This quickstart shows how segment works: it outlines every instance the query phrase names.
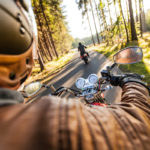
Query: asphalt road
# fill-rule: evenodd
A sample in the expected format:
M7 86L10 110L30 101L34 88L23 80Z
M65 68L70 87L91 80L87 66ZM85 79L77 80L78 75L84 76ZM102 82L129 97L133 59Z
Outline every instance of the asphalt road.
M75 54L75 58L61 71L51 80L48 82L48 86L49 84L53 84L55 88L57 88L61 86L68 87L76 89L75 85L75 81L80 77L86 78L91 74L95 73L96 74L100 77L100 72L101 70L106 68L106 66L112 64L106 57L96 52L92 52L94 51L90 52L89 64L86 65L80 58L78 53ZM121 88L117 87L114 87L114 88L105 93L105 97L109 103L117 102L120 101L121 95ZM42 89L42 90L38 96L38 97L50 94L50 90L48 89ZM120 73L116 66L113 70L113 73ZM68 97L67 95L66 97Z

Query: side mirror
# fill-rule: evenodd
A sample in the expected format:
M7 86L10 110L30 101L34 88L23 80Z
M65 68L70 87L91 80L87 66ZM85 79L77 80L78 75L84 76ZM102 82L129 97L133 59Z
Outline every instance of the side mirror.
M31 96L35 94L41 89L42 85L40 82L35 82L31 83L25 86L24 91L27 95L28 96L30 97Z
M131 64L139 62L142 60L143 56L142 48L141 47L137 47L136 46L132 47L128 47L120 51L113 56L113 59L115 63L120 64Z

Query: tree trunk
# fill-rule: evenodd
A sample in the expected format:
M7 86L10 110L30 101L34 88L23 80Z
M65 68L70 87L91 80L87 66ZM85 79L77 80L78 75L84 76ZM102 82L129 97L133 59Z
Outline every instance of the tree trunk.
M128 5L129 7L128 0L126 0L126 5L127 17L127 23L130 29L130 19L129 10Z
M44 69L44 67L43 58L42 58L39 50L43 50L42 49L40 42L39 44L38 47L39 45L38 49L37 54L38 52L38 59L40 66L41 71L45 70Z
M40 36L37 37L40 37L38 39L39 45L40 43L41 50L43 54L47 61L48 60L49 62L48 54L47 56L48 51L44 49L46 48L43 46L43 42L41 40Z
M104 11L104 10L101 6L103 4L102 0L100 0L100 8L101 10L103 21L104 26L105 30L108 30L108 28L105 16Z
M143 0L141 0L142 6L142 15L141 13L142 17L142 22L143 32L146 32L147 30L145 17L144 6Z
M118 0L119 5L120 13L123 19L125 30L126 32L127 42L129 42L129 37L126 23L123 12L121 2L121 0Z
M112 25L112 19L109 6L109 1L107 0L108 8L109 15L110 19L111 27Z
M118 18L118 17L116 9L116 3L115 2L117 1L113 0L114 5L115 9L115 13L117 20ZM119 38L121 38L121 34L120 30L119 21L117 25L119 33Z
M92 39L94 45L95 47L95 42L93 36L91 27L89 18L88 11L88 9L86 13L87 13L87 18L89 25L90 30Z
M132 42L134 40L138 40L137 37L135 26L133 14L132 4L131 0L128 0L129 6L130 20L131 30Z
M43 61L40 54L39 49L38 51L38 59L40 66L41 71L45 70L44 69L44 66Z
M49 46L50 44L51 51L53 56L56 56L55 50L54 50L49 36L46 31L46 36L48 40Z
M46 61L45 62L46 57L44 56L46 56L44 52L43 48L41 44L41 42L39 42L39 47L40 47L39 51L41 55L44 65ZM39 38L38 37L38 39L39 39Z
M50 48L52 50L50 52L52 57L55 56L53 48L51 44L51 39L50 41L49 36L47 32L48 31L43 31L43 33L45 37L45 41Z
M38 24L40 27L40 29L42 33L43 38L45 42L46 47L49 54L51 61L53 59L51 54L50 51L49 47L46 41L45 35L44 34L43 27L41 23L41 20L40 20L36 6L35 0L33 1L34 5L34 10L36 14L38 22Z
M142 22L142 5L141 0L139 0L139 12L140 24L140 29L141 37L143 37L143 33Z
M105 15L104 10L102 6L103 4L102 0L100 0L100 8L102 16L103 23L104 27L104 29L107 34L105 34L105 38L107 43L108 46L109 44L108 36L109 38L109 36L107 32L108 32L108 25L107 24Z
M48 31L51 41L55 54L58 59L58 54L56 50L56 49L52 35L51 30L50 28L45 14L43 5L42 0L39 0L40 8L41 6L42 11L46 24Z
M98 11L97 5L95 0L94 1L97 14L98 21L100 29L100 33L102 31L101 24L100 23L101 19L99 14Z
M139 21L138 14L137 1L138 0L135 0L135 8L136 12L135 10L136 18L136 22L138 22Z
M96 25L95 16L94 15L93 8L91 0L89 0L92 12L93 19L96 32L96 33L98 44L100 44L99 36L98 33Z

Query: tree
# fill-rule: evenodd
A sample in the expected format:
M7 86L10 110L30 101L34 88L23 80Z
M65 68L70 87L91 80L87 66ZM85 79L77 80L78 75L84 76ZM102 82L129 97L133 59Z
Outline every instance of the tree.
M58 58L58 54L56 50L55 44L52 36L51 29L48 23L45 12L44 13L44 9L43 5L42 0L39 0L40 8L41 6L42 11L46 24L46 25L48 29L49 37L50 37L53 48L53 49L55 53L57 58Z
M111 27L113 23L112 24L112 19L109 6L110 4L109 0L107 0L107 2L108 10L110 19Z
M102 33L103 37L103 39L105 39L107 43L108 46L109 43L109 36L110 38L109 34L108 30L109 32L108 26L106 21L106 17L104 11L104 6L105 6L102 0L98 1L100 2L99 5L99 9L101 13L102 23L103 21L103 26L104 28Z
M135 0L135 8L136 12L135 10L136 18L136 22L140 21L139 20L138 15L138 9L137 4L137 0Z
M100 44L100 42L98 32L97 30L95 18L93 10L93 6L91 0L89 0L92 12L93 19L96 32L98 44Z
M108 28L105 15L104 10L104 5L102 1L103 0L100 0L99 7L99 8L101 12L103 22L104 28L104 30L107 31L108 29Z
M116 6L116 2L118 1L114 0L113 1L115 9L115 13L117 21L117 25L119 33L119 37L121 37L121 35L119 23L119 18L117 14Z
M120 12L121 15L123 20L126 33L126 37L128 43L129 41L129 37L126 23L123 12L121 2L121 0L118 0Z
M45 41L47 41L45 35L44 34L44 30L42 25L41 20L39 16L39 12L37 11L37 7L36 2L37 1L33 0L34 8L34 10L36 15L37 21L38 26L39 24L40 30L42 33L43 38L45 42L46 47L51 60L53 59L51 54L50 51L48 43Z
M150 8L146 13L146 22L147 30L150 31Z
M140 23L140 27L141 37L143 37L143 32L145 32L147 30L146 27L147 29L146 25L145 16L144 7L143 0L139 0L139 11Z
M96 10L98 21L100 29L100 31L102 31L101 22L100 24L101 19L99 14L97 5L95 0L94 1L94 2Z
M139 0L139 12L140 24L140 29L141 37L143 37L143 33L142 20L142 2L143 1Z
M78 5L79 10L82 9L82 15L84 16L86 13L87 17L87 18L90 30L91 34L91 37L94 45L95 45L95 41L94 40L92 31L90 21L87 7L88 1L86 0L80 0L77 2L76 0L76 2Z
M43 60L39 51L38 49L38 59L40 66L41 71L45 70L44 69L44 65Z
M67 28L67 24L65 20L65 16L63 14L63 9L61 6L62 1L58 0L50 0L52 1L46 0L32 0L32 2L36 19L38 31L38 45L39 49L38 54L39 58L39 63L41 66L41 71L42 69L42 64L48 62L46 61L50 61L55 57L57 57L63 54L68 52L68 51L71 47L72 41L72 37L71 37ZM57 51L54 50L58 49L57 50Z
M95 47L95 42L93 36L91 27L89 18L88 11L85 13L87 14L87 18L90 30L92 39L94 45Z
M132 4L131 0L128 0L129 6L130 22L131 28L131 35L132 41L135 40L137 40L137 36L135 26L133 14Z

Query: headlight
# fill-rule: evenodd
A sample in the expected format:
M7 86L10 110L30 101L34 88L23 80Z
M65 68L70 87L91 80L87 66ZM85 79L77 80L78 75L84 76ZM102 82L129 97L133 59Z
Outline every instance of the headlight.
M98 81L98 76L96 74L93 74L89 75L88 79L89 83L94 84Z
M77 88L81 89L84 88L85 84L85 79L83 78L79 78L75 81L77 82L75 83Z

